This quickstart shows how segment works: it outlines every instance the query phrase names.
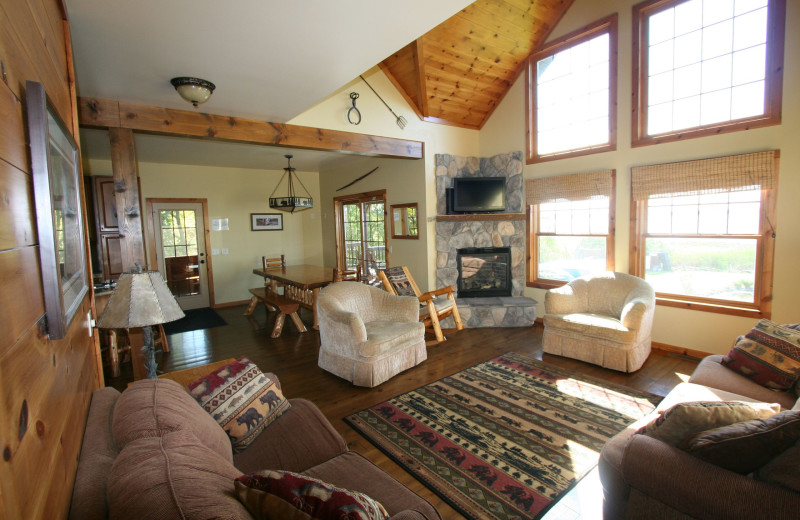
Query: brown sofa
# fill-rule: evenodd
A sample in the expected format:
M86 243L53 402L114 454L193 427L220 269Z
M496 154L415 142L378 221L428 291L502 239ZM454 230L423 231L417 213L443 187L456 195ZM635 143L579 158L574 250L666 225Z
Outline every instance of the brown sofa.
M240 475L262 469L284 470L303 473L346 489L361 491L382 503L393 519L411 520L441 518L434 507L360 455L348 450L346 443L313 403L302 399L290 399L291 407L266 428L244 452L234 454L225 432L177 382L164 379L137 381L121 394L112 388L102 388L94 392L87 420L69 518L88 520L114 518L252 519L234 494L233 480Z
M795 518L800 514L800 494L786 488L753 479L705 462L679 449L645 435L633 435L636 430L653 420L657 413L681 402L700 401L759 401L780 404L783 410L800 410L800 399L792 392L774 392L721 365L722 355L711 355L702 360L687 383L680 383L667 395L654 412L633 424L610 440L601 451L599 469L604 495L604 518L608 520L622 518L630 519L691 518L699 519L764 518L774 519Z

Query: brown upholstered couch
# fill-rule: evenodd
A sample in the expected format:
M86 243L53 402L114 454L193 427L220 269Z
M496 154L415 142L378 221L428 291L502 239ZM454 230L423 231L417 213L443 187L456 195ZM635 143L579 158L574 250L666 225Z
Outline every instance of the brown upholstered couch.
M800 410L800 399L792 392L777 392L769 390L721 365L722 355L711 355L702 360L688 382L677 385L664 399L653 413L635 423L609 441L602 450L599 465L604 497L604 518L608 520L620 518L636 519L683 518L707 519L758 518L797 518L800 513L800 494L786 488L753 479L705 462L679 449L647 436L633 434L637 429L653 420L657 413L681 402L698 401L759 401L780 404L783 410Z
M267 427L245 451L234 454L225 432L178 383L164 379L137 381L121 394L110 387L94 391L87 421L69 516L85 520L119 518L252 519L234 494L233 480L242 474L262 469L273 469L300 472L344 488L363 492L382 503L393 519L440 519L434 507L360 455L347 449L346 443L313 403L302 399L292 399L290 408Z

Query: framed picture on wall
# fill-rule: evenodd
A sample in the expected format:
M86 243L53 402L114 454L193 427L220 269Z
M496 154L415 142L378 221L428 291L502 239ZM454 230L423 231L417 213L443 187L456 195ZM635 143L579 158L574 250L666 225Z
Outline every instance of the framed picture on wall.
M71 134L47 99L42 83L27 81L26 86L26 97L29 137L41 268L48 332L51 339L60 339L64 337L69 326L88 290L87 262L81 194L80 162L78 148Z
M251 215L251 231L274 231L283 229L283 214L269 214L255 213Z

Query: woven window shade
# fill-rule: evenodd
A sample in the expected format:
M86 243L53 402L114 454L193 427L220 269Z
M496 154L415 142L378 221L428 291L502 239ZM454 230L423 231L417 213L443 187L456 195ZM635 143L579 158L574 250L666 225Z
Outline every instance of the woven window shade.
M667 196L674 194L694 194L735 191L740 191L753 186L759 186L763 189L772 189L775 184L775 161L778 150L753 153L707 159L633 167L631 175L631 188L633 200L645 200L652 197Z
M596 197L610 197L612 190L612 178L614 171L609 169L593 172L550 177L531 179L526 182L526 204L531 205L536 205L548 202L565 199L573 201L586 200Z

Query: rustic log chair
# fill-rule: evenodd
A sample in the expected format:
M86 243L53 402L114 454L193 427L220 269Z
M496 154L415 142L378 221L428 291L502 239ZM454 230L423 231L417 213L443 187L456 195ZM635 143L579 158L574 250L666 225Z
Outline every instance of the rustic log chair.
M406 266L398 266L377 271L386 291L399 296L416 296L421 304L419 315L421 321L425 324L426 332L434 334L435 340L426 341L426 345L434 345L447 340L443 333L451 333L464 328L456 303L453 285L437 289L433 291L422 293ZM452 315L455 325L454 329L441 329L440 321Z
M362 275L361 266L359 265L354 269L339 269L335 267L333 269L333 282L350 281L354 281L358 282L362 281Z
M286 268L285 255L281 254L280 257L268 258L266 256L262 256L262 264L263 270L278 269ZM265 285L269 285L273 292L277 293L278 287L282 287L284 285L265 277Z

